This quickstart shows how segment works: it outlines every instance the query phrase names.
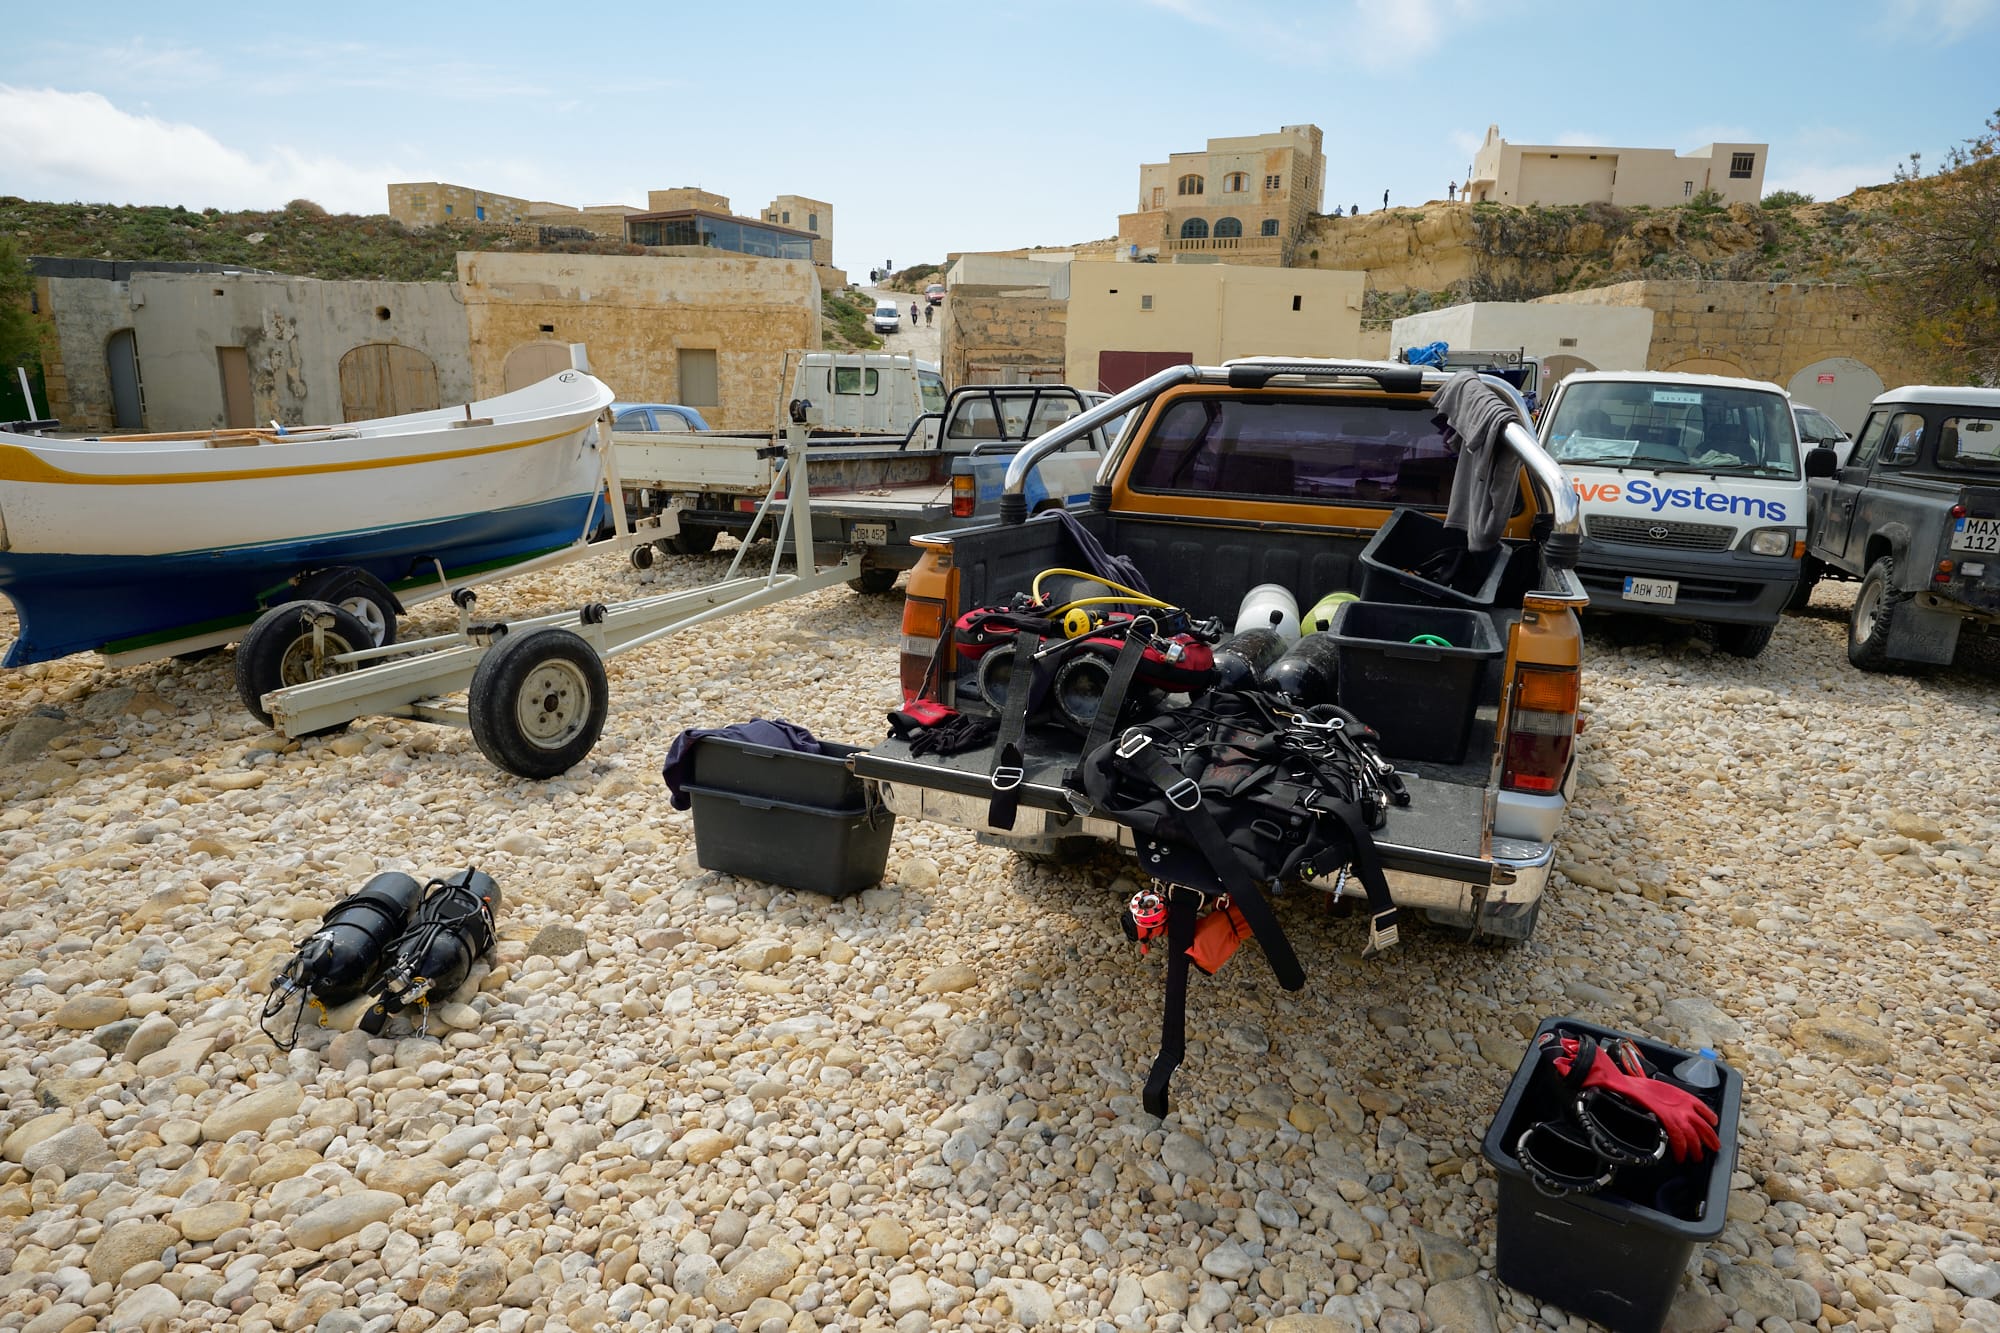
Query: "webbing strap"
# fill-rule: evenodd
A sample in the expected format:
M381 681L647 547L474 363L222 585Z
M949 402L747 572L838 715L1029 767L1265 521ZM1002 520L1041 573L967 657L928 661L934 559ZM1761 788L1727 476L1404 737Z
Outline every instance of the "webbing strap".
M1020 787L1025 779L1024 754L1021 746L1029 714L1039 705L1053 675L1053 665L1046 666L1043 651L1045 640L1038 634L1032 637L1033 646L1024 659L1020 646L1026 635L1016 636L1013 662L995 745L995 758L990 780L994 792L989 805L988 822L993 828L1012 829L1016 819Z
M1172 1076L1185 1056L1185 1011L1190 961L1187 951L1193 942L1196 922L1197 896L1185 891L1168 891L1167 968L1160 1047L1142 1090L1142 1106L1147 1113L1163 1118L1168 1112L1168 1089Z
M1359 811L1352 802L1335 798L1313 808L1324 814L1330 814L1339 819L1349 835L1355 874L1361 881L1368 904L1370 920L1368 941L1361 956L1372 957L1398 944L1397 912L1372 835Z
M1145 653L1146 641L1143 635L1128 635L1114 663L1097 712L1092 721L1081 754L1088 757L1111 740L1127 694Z

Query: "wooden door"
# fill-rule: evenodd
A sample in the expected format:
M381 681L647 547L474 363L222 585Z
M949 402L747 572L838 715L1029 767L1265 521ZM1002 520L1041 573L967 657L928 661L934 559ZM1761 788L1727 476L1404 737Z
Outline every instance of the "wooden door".
M224 405L224 426L234 429L248 429L256 426L246 349L242 347L216 347Z
M420 350L399 344L373 343L355 347L342 357L339 367L343 420L353 422L433 410L441 406L436 370L432 359Z
M106 360L113 412L113 428L121 430L141 430L144 424L143 399L134 331L128 328L115 331L106 343Z
M568 344L551 341L536 341L516 347L506 357L503 372L504 391L511 392L538 383L571 367L571 354Z

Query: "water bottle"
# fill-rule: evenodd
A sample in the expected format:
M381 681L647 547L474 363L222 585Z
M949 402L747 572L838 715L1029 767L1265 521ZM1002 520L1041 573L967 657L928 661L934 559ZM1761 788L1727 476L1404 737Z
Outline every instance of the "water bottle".
M1673 1078L1684 1086L1696 1090L1710 1090L1718 1087L1722 1080L1719 1068L1717 1053L1712 1049L1702 1046L1697 1054L1689 1057L1678 1064L1672 1071Z

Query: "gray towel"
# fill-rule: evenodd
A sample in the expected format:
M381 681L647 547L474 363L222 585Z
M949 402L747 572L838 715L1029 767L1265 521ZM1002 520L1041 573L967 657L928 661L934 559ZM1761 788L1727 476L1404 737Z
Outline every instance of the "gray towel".
M1434 420L1443 430L1446 442L1459 455L1444 526L1465 531L1470 552L1494 549L1516 508L1521 460L1501 439L1506 423L1518 420L1512 403L1475 373L1463 371L1453 375L1433 396Z

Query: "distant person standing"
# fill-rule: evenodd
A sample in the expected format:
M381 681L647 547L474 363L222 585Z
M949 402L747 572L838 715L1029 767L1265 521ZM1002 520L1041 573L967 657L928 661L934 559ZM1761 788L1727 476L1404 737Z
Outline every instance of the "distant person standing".
M1455 181L1448 184L1448 202L1456 202L1457 196L1457 184Z
M1389 205L1390 192L1386 188L1384 192L1382 206L1385 211Z
M1350 209L1350 216L1358 216L1359 210L1358 204L1351 204Z

